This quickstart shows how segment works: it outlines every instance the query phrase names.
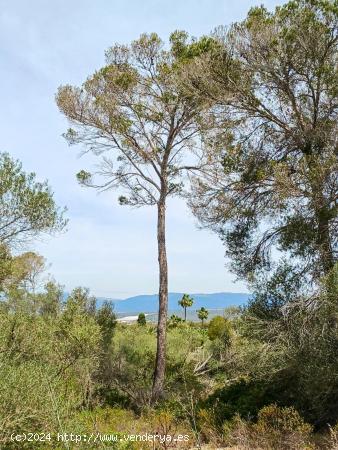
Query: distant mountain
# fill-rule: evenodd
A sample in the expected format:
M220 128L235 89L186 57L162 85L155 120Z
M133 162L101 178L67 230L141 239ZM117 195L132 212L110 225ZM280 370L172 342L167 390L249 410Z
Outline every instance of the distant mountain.
M240 293L222 292L220 293L202 294L198 293L189 295L194 298L194 303L191 309L196 310L203 306L209 310L225 308L231 306L238 306L246 304L251 294L245 293ZM157 293L152 295L139 295L122 300L105 298L98 298L97 301L98 307L106 300L110 301L114 304L114 308L117 313L137 313L141 312L148 313L155 313L158 309L158 297ZM183 293L169 293L169 311L176 311L179 309L178 302L182 297Z

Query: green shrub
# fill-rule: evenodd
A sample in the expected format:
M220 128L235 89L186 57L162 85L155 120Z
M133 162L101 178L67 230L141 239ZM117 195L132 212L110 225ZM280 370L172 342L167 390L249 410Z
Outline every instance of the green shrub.
M113 397L106 393L107 402L109 397L129 399L129 405L139 411L148 405L152 386L156 348L156 328L135 325L117 326L110 350L111 368L111 389L114 393ZM166 394L165 401L170 401L174 399L179 402L186 392L192 389L197 391L201 386L200 382L194 373L194 369L205 356L202 352L201 345L203 337L200 329L191 327L183 322L179 327L170 329L167 336L167 365L165 385Z
M116 389L119 394L128 397L129 403L137 409L140 409L149 403L156 351L156 338L155 333L150 333L147 327L140 326L134 324L125 326L118 326L113 337L110 353L111 367L111 388Z
M202 401L199 402L199 407L203 409L212 410L216 419L218 426L221 426L225 420L231 420L237 413L240 417L247 418L256 418L260 409L274 401L275 393L271 391L269 386L261 382L257 382L241 379L227 386L216 389L212 394Z
M99 328L93 317L87 315L74 305L65 315L51 318L23 313L0 313L0 375L1 379L0 412L0 448L16 448L10 439L10 434L39 430L47 430L52 433L60 431L60 427L66 425L71 417L78 411L90 405L92 399L94 374L98 367L98 358L100 339ZM24 442L22 448L37 448L34 443Z
M72 426L72 430L79 434L98 433L112 435L116 435L123 440L117 443L109 444L109 449L116 450L150 450L154 448L158 449L177 448L174 443L156 442L155 447L153 442L139 440L136 442L131 441L127 442L123 441L125 435L145 435L146 433L156 435L169 435L177 437L180 434L189 436L189 441L181 442L179 448L191 448L191 446L194 442L192 433L186 421L178 420L175 418L174 414L167 410L150 410L138 415L129 410L116 407L113 408L107 407L102 408L98 407L91 410L83 411L75 417ZM108 448L107 444L94 448ZM85 449L94 447L85 445L80 447Z
M174 328L176 327L183 322L182 318L174 314L172 315L171 315L169 320L168 323L168 327L170 328Z
M144 313L140 313L138 316L137 322L139 324L137 325L144 326L146 325L146 317Z
M223 428L226 442L230 445L235 445L242 449L258 450L309 450L315 448L311 443L311 437L312 427L304 421L297 411L292 407L287 407L281 408L274 404L265 407L260 410L258 414L258 419L256 423L252 423L244 420L237 414L231 421L225 423Z
M220 316L216 316L209 322L208 329L208 335L209 339L213 341L217 339L224 340L227 342L230 342L231 334L231 326L229 321L224 318Z

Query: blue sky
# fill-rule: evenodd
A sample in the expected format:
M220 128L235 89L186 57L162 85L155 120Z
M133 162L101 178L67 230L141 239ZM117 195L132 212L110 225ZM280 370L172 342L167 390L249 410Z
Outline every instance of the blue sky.
M1 135L0 151L6 151L22 161L25 169L36 172L39 179L48 179L53 188L58 205L67 205L69 222L67 232L57 237L43 239L35 243L34 248L46 257L51 266L50 273L68 290L79 285L89 287L95 295L122 298L141 293L155 293L157 289L156 210L151 208L135 210L118 205L116 192L101 194L79 187L74 176L81 168L90 168L91 161L79 157L80 148L69 147L61 136L68 126L55 105L54 96L58 86L65 83L80 84L94 71L104 64L104 51L115 42L127 43L136 38L143 32L156 32L165 40L173 30L183 29L195 36L206 34L218 25L226 25L244 18L249 8L262 2L253 0L153 0L109 0L30 0L0 0L0 113ZM247 291L245 285L235 281L225 266L224 250L217 236L206 230L199 230L195 220L182 201L174 200L169 203L168 212L169 291L190 292ZM267 0L263 2L270 10L283 1Z

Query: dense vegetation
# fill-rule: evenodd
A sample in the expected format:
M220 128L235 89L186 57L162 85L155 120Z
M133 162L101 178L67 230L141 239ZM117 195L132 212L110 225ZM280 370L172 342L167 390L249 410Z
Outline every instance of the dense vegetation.
M101 159L105 183L97 182L87 170L77 174L81 184L98 188L123 187L129 194L120 198L122 204L158 206L159 272L159 324L148 323L142 312L135 324L119 324L110 303L98 306L87 288L75 288L67 297L56 281L44 279L45 258L33 252L22 252L24 244L44 233L52 233L65 228L64 212L56 206L48 183L39 183L6 153L0 156L0 377L0 444L3 449L48 448L114 448L119 449L229 447L244 449L336 449L338 444L338 354L337 171L337 1L327 0L294 0L270 13L263 7L251 9L245 21L197 40L178 30L172 34L168 51L157 35L144 35L130 46L114 46L107 52L107 66L88 79L82 88L63 86L57 94L57 104L77 129L68 129L67 138L72 143L83 143ZM235 274L245 280L253 293L248 306L230 309L208 321L208 311L202 307L197 313L201 323L193 323L175 316L167 317L167 269L165 241L165 202L169 195L187 195L191 208L200 222L220 235ZM57 442L57 433L89 434L115 434L121 438L120 442ZM133 441L123 436L144 434L181 436L180 441ZM14 442L11 436L27 432L52 433L45 441ZM186 293L180 303L185 312L194 302Z
M20 448L9 440L11 435L29 430L48 431L53 434L52 442L56 445L55 437L58 432L136 434L152 433L189 435L189 441L178 448L188 448L207 442L214 448L221 445L242 444L244 448L314 448L315 443L322 448L333 448L336 437L334 426L337 421L337 330L332 325L337 317L337 272L324 281L316 297L304 303L299 301L283 316L274 322L258 318L251 310L255 302L245 311L233 310L225 311L224 317L215 317L206 326L182 321L169 321L165 395L155 408L150 406L154 363L156 352L156 326L143 321L133 324L118 324L109 303L97 308L87 289L76 288L65 301L61 287L49 280L40 293L34 293L28 281L35 267L25 266L24 277L8 276L3 283L6 299L2 303L0 315L1 375L1 441L4 448ZM123 443L112 448L152 448L150 443ZM41 448L35 443L21 443L21 448ZM105 448L102 443L96 448Z

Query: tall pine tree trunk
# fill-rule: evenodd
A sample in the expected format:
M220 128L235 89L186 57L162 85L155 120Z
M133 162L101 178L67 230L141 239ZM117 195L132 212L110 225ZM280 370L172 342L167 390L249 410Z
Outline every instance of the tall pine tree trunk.
M157 332L157 350L155 368L152 392L152 403L154 403L162 396L164 384L166 363L166 331L168 307L168 274L166 248L165 218L166 210L165 198L163 195L158 204L158 216L157 229L158 251L159 273L159 310Z

